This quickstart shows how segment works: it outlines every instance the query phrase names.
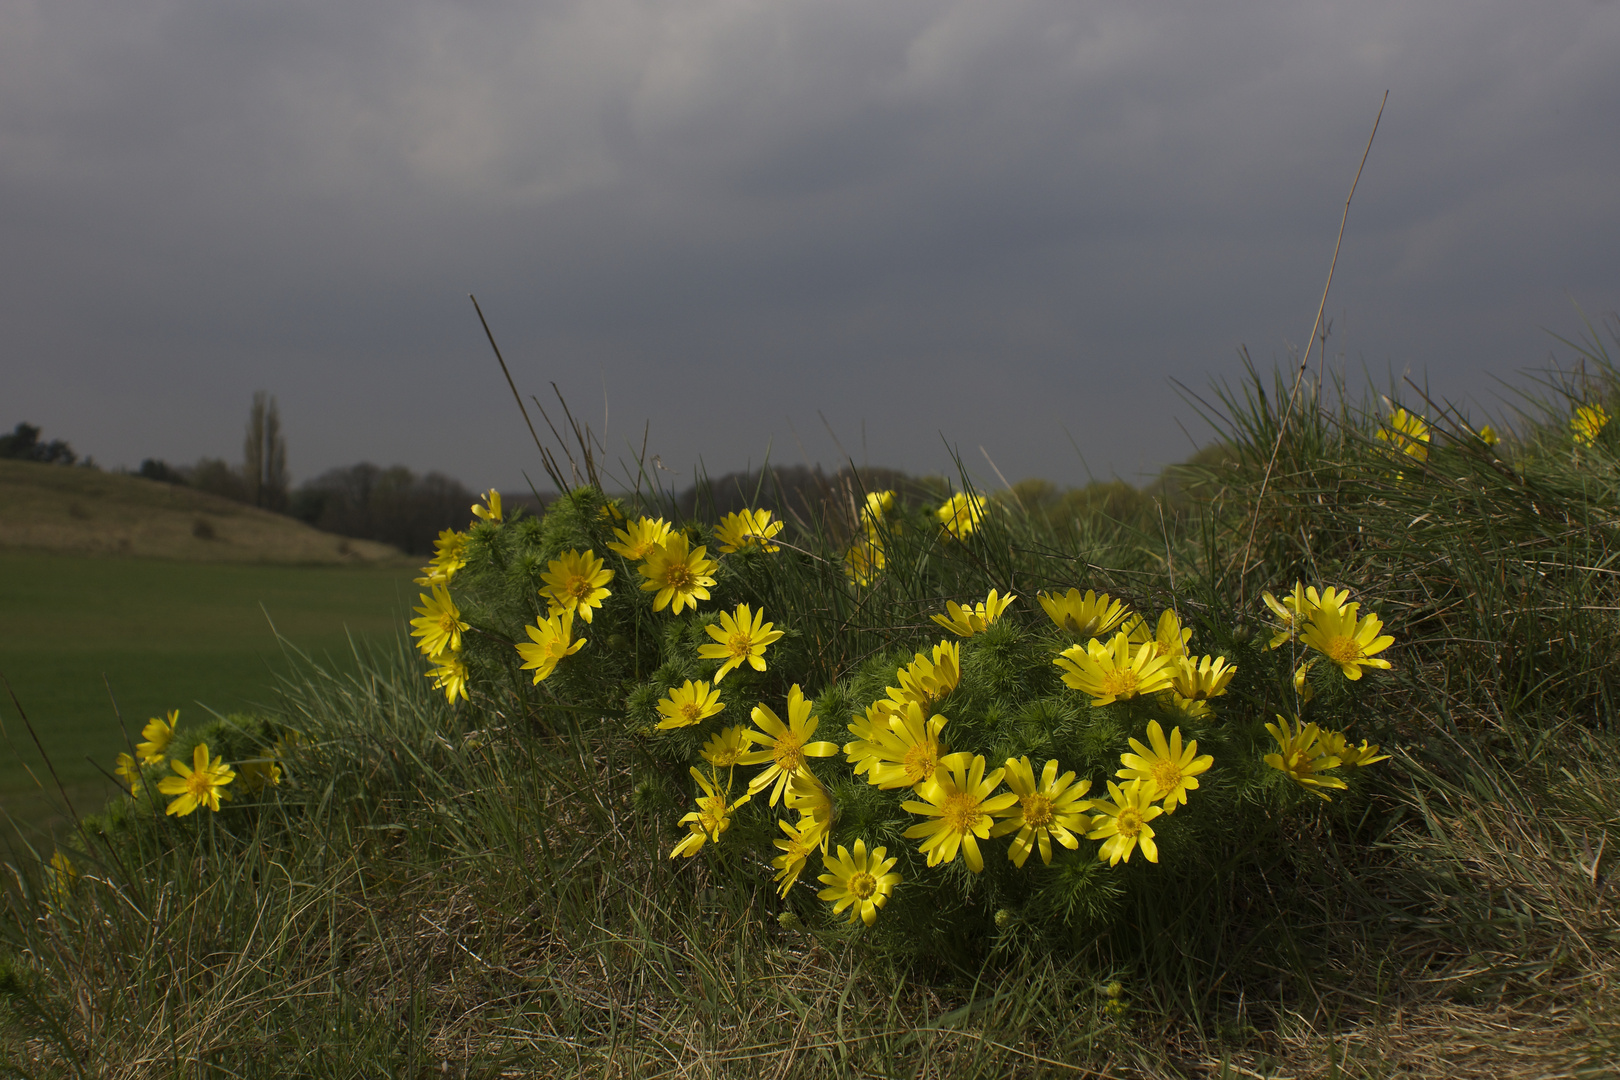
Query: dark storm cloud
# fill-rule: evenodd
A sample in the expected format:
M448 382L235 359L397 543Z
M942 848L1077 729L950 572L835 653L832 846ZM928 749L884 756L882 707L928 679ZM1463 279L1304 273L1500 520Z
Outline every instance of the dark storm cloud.
M1596 315L1617 305L1615 176L1620 175L1620 9L1612 4L1408 4L628 3L272 3L0 1L0 222L10 252L0 272L5 425L27 417L108 462L234 454L250 392L266 386L281 398L296 473L372 457L513 487L535 462L464 294L478 291L522 384L538 392L552 379L599 425L605 390L615 448L652 422L652 449L674 468L724 470L758 458L838 460L818 410L851 455L920 471L949 466L942 434L982 473L981 443L1009 476L1083 477L1065 429L1097 472L1135 475L1187 454L1176 420L1203 434L1167 383L1234 376L1240 341L1267 365L1308 335L1345 193L1384 88L1391 100L1356 201L1329 307L1352 377L1412 369L1449 397L1492 401L1485 373L1508 376L1547 353L1542 326L1578 332L1571 298Z

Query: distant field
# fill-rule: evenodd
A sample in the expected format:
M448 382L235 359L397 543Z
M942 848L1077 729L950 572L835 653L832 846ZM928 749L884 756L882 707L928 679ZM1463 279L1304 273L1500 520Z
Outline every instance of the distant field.
M147 718L179 707L183 721L196 722L271 699L276 672L286 668L275 631L306 652L342 657L349 652L348 632L364 642L392 641L417 593L409 567L240 565L0 551L0 668L24 707L80 813L96 806L108 789L101 772L126 745L108 689L133 736ZM9 700L0 699L0 713L12 748L0 745L0 805L22 822L43 822L51 815L24 763L48 786L52 782Z

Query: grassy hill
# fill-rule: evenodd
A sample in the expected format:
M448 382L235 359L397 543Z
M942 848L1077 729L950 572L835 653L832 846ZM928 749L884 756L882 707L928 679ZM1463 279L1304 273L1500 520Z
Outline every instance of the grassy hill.
M125 556L207 562L362 565L407 565L406 557L390 546L323 533L297 520L195 490L138 477L77 468L0 459L0 549L45 551L72 555Z

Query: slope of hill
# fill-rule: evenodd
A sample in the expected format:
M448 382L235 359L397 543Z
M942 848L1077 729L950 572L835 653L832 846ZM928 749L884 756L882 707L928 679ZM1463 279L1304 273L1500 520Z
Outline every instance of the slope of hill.
M188 561L311 564L403 564L410 560L396 549L380 543L350 539L318 531L299 521L181 486L89 469L0 460L0 549L40 550L67 554L148 557Z

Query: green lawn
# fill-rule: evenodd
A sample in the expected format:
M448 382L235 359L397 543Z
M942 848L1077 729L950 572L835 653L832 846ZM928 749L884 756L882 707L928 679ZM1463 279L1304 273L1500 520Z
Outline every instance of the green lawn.
M80 814L96 807L109 789L102 773L126 745L113 702L133 737L148 718L179 707L182 722L195 723L272 699L276 673L287 668L276 632L305 653L342 657L350 652L349 637L372 641L391 639L401 628L418 591L407 569L214 564L0 552L0 666ZM21 823L42 824L56 817L28 770L47 786L55 787L12 703L0 697L0 714L10 746L0 745L0 805Z

